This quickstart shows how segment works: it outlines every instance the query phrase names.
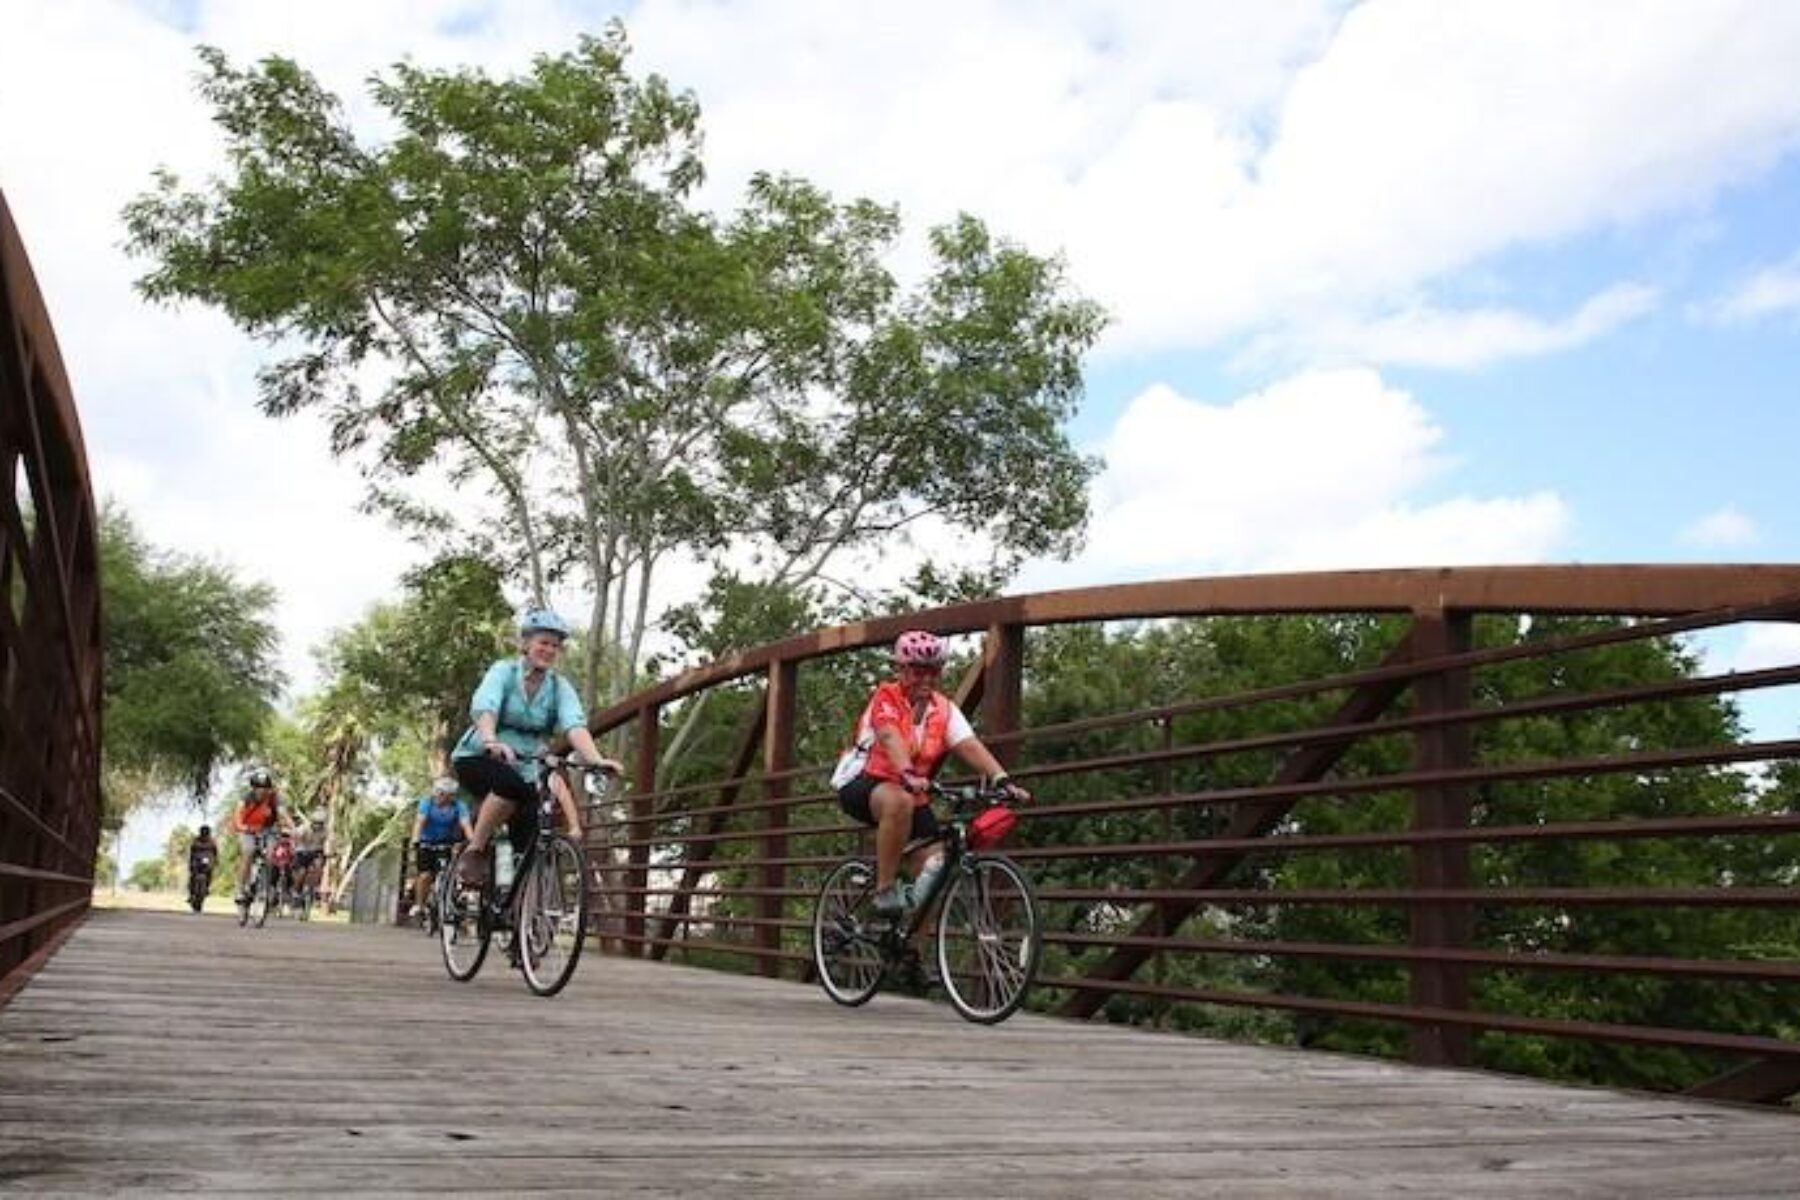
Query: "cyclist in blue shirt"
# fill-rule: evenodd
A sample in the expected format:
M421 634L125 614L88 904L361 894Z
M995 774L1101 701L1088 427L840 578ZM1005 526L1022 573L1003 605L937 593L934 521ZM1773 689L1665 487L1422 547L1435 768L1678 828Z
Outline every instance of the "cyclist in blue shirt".
M553 737L566 737L573 749L588 762L620 770L619 763L601 756L586 725L586 715L574 685L553 669L570 628L558 614L545 608L526 612L519 625L520 653L492 664L471 699L472 725L452 751L453 772L464 790L481 799L474 828L458 865L459 882L476 887L487 878L490 839L501 824L506 823L513 849L521 856L537 837L536 779L541 765L527 757L544 753ZM582 836L581 814L571 791L559 774L550 781L570 835L579 843Z
M411 838L415 851L414 901L408 916L416 916L422 912L437 874L449 864L457 843L467 840L473 833L468 807L458 796L458 785L455 779L444 777L436 780L431 794L418 800Z

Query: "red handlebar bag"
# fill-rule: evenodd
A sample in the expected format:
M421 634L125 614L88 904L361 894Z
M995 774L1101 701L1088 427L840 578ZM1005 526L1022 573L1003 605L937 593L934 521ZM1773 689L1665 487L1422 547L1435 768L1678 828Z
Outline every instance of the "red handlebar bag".
M972 849L979 850L999 845L1012 831L1017 823L1017 817L1011 809L1003 806L996 806L986 810L971 820L967 834L967 843Z

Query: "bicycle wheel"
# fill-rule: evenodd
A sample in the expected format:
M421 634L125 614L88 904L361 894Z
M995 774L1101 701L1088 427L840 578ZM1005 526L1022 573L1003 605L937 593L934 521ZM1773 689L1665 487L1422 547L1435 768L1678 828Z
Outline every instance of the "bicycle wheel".
M273 900L274 881L271 876L271 868L265 863L257 867L249 908L249 917L255 926L259 928L265 926Z
M539 996L554 996L564 987L572 975L581 952L587 922L586 871L582 853L572 840L559 834L543 844L523 884L515 936L518 944L521 965L528 987Z
M486 912L494 888L491 879L479 889L457 886L453 880L454 864L445 869L441 918L438 933L444 966L451 978L460 982L470 981L480 969L488 952L492 931Z
M1008 858L982 855L966 858L946 891L937 927L937 957L942 983L953 1006L966 1020L990 1024L1006 1019L1022 1004L1036 971L1041 950L1040 919L1034 893L1027 878Z
M872 862L853 858L838 865L827 876L818 893L812 927L813 958L819 981L826 994L838 1004L854 1007L865 1003L879 991L887 965L881 951L880 936L886 924L877 920L874 913L875 871Z

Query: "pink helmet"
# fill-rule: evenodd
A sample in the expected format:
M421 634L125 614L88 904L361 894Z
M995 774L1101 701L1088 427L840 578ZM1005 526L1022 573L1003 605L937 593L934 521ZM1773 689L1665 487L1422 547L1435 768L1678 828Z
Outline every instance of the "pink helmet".
M942 666L946 656L946 647L943 639L927 631L913 630L902 633L896 641L893 650L893 659L899 666Z

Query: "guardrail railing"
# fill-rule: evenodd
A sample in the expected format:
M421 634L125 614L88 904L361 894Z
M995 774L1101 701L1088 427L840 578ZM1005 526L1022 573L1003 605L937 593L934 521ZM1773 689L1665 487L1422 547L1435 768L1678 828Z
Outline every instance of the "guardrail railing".
M1800 1091L1799 1022L1800 930L1800 812L1771 808L1766 766L1800 757L1800 739L1747 740L1724 718L1701 743L1672 744L1663 732L1676 708L1800 685L1800 663L1735 673L1611 679L1580 666L1611 648L1800 617L1800 566L1674 566L1454 569L1189 580L1014 597L821 631L698 668L596 714L594 732L630 740L638 790L622 806L590 815L600 933L608 949L803 978L812 898L824 868L869 841L824 788L831 757L881 670L873 650L912 626L980 641L956 690L987 742L1036 793L1010 851L1032 871L1049 914L1047 952L1033 1002L1052 1011L1396 1053L1422 1063L1568 1066L1575 1046L1604 1068L1608 1047L1635 1046L1673 1057L1635 1083L1766 1102ZM1357 622L1356 655L1316 678L1277 679L1232 695L1169 695L1157 706L1075 713L1031 667L1032 646L1050 627L1123 621L1278 622L1320 614ZM661 762L664 740L701 705L712 744ZM1668 954L1656 932L1692 934L1711 921L1705 956ZM1612 736L1602 745L1573 736L1603 713ZM1724 868L1689 846L1745 847ZM686 778L687 759L710 762L715 778ZM1516 675L1524 667L1546 686L1521 695ZM1028 728L1027 711L1062 714Z
M55 338L10 211L0 195L0 1002L4 1002L85 913L91 896L100 817L99 772L102 651L96 518L79 424Z

